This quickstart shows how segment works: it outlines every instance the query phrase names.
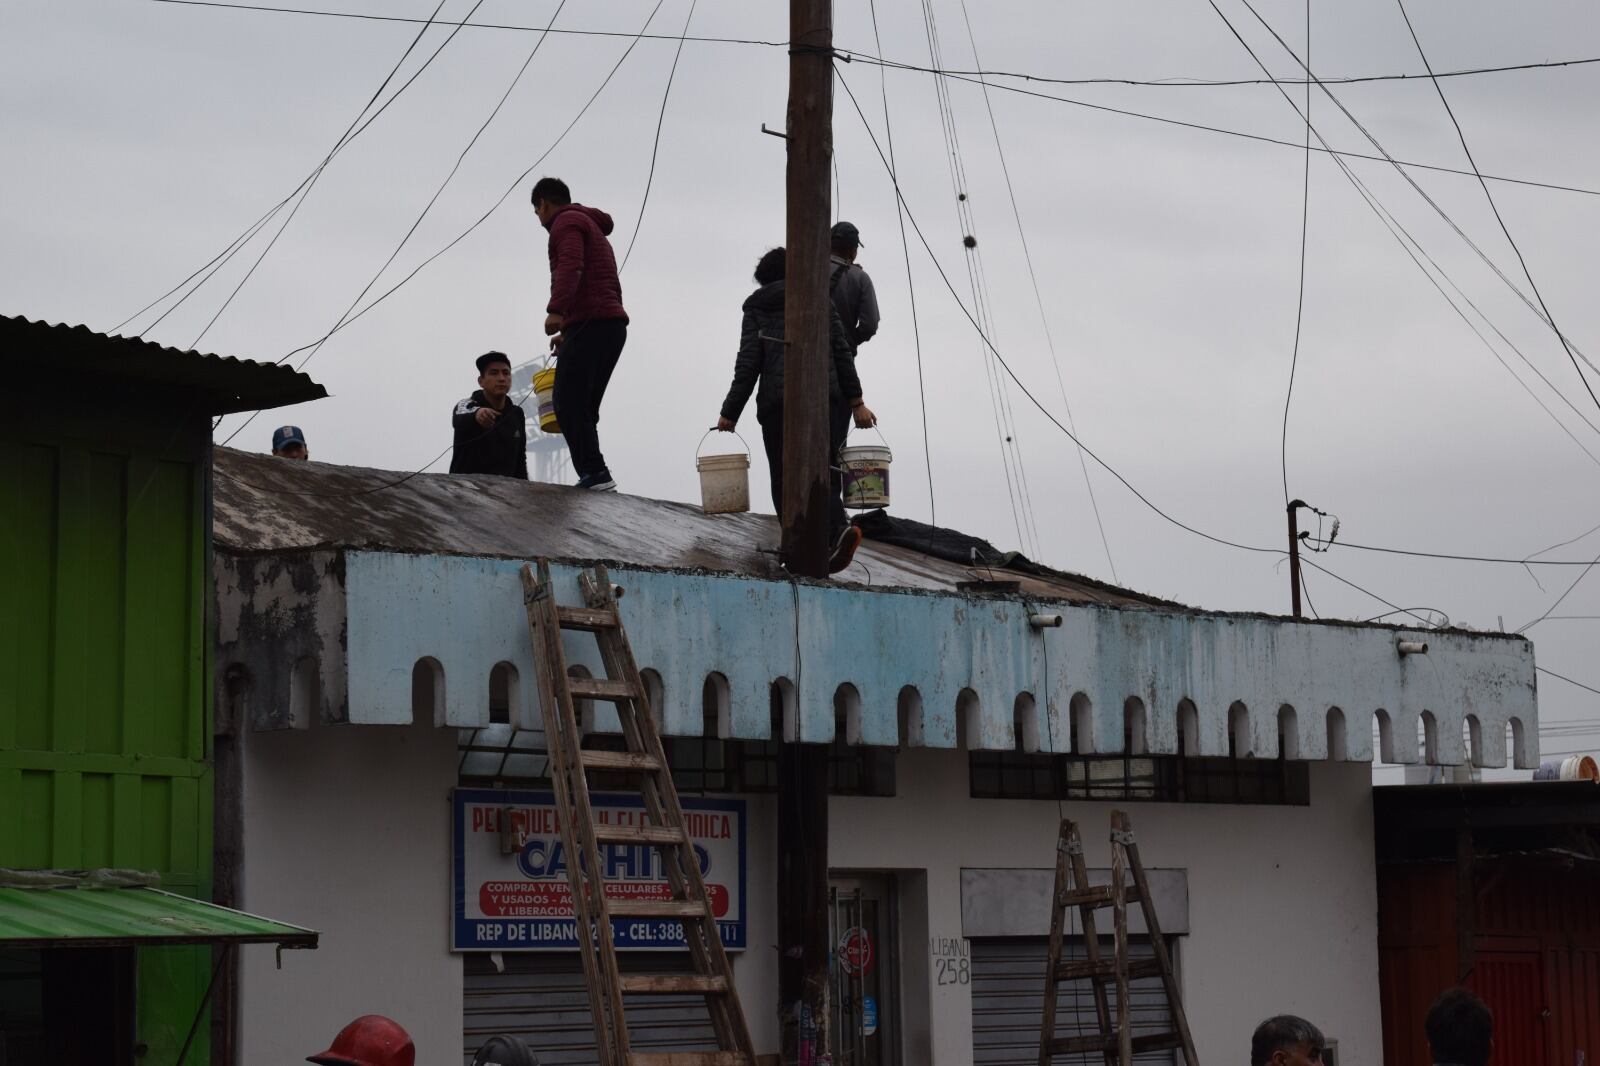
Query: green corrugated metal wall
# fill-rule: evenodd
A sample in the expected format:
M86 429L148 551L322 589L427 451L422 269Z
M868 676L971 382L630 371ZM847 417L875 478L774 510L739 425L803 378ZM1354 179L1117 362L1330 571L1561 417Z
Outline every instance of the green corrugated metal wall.
M170 412L136 423L11 420L0 429L0 678L0 865L27 868L130 867L158 871L167 889L206 900L211 893L212 777L208 757L210 683L207 630L206 423L190 414ZM139 952L139 1040L148 1047L141 1063L162 1066L175 1061L209 978L209 950L162 948ZM186 1063L208 1061L205 1023Z

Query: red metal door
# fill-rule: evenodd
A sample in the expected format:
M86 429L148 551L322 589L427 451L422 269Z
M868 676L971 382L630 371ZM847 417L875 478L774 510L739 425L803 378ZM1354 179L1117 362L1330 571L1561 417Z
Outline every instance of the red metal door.
M1548 1015L1543 957L1536 945L1524 950L1495 950L1478 952L1468 985L1490 1007L1494 1017L1494 1062L1522 1066L1552 1066L1546 1056L1545 1026Z

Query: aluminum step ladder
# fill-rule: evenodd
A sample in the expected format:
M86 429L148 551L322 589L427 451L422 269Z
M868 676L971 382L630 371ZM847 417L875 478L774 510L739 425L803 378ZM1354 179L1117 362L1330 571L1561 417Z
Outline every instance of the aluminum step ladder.
M1107 1066L1130 1066L1133 1055L1149 1051L1181 1049L1186 1066L1199 1066L1148 883L1127 813L1115 810L1110 815L1112 858L1110 885L1090 885L1077 823L1065 818L1060 821L1038 1066L1051 1066L1054 1056L1100 1053ZM1173 1023L1173 1031L1133 1036L1131 1029L1129 984L1133 979L1160 977ZM1076 981L1090 981L1099 1034L1064 1038L1055 1035L1059 986ZM1127 905L1139 903L1154 951L1152 959L1131 961L1128 953ZM1084 961L1062 960L1068 909L1078 908L1086 952ZM1102 958L1095 913L1104 907L1112 909L1113 954ZM1115 1004L1107 992L1114 988Z
M647 693L617 610L619 595L602 565L581 573L578 579L585 607L557 605L547 560L541 558L521 571L562 842L568 853L583 859L566 863L576 914L578 940L593 1020L600 1066L757 1066L752 1043L732 978L731 969L647 699ZM645 1053L631 1050L623 997L625 993L666 995L691 993L704 995L719 1050L714 1052ZM694 973L620 973L611 919L670 919L681 921ZM650 846L659 850L669 890L667 898L629 899L607 897L601 845ZM597 824L592 811L587 773L592 770L624 773L642 797L644 821L638 825ZM580 700L608 701L616 705L626 751L585 749L577 707ZM562 642L563 631L590 632L596 638L607 677L569 677Z

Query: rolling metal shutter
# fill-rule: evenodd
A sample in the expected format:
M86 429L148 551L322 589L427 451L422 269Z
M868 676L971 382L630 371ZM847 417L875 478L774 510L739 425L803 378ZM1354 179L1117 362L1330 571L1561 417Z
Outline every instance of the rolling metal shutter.
M556 954L504 954L505 972L498 972L487 954L465 954L464 1061L469 1063L473 1054L492 1035L511 1035L526 1041L544 1066L588 1066L596 1061L593 1026L579 958L575 952ZM713 1051L718 1049L703 996L629 995L624 999L634 1051ZM625 952L619 956L621 972L692 973L690 961L685 953L638 954Z
M971 940L971 978L974 1066L1037 1066L1048 938L1013 938L975 939ZM1171 1031L1171 1020L1159 977L1133 981L1129 990L1134 1035ZM1075 982L1062 986L1057 1009L1057 1036L1094 1035L1098 1029L1089 982ZM1135 1056L1134 1061L1149 1066L1174 1066L1176 1051L1160 1051ZM1130 939L1130 957L1149 958L1154 953L1147 938L1137 937ZM1082 938L1072 938L1064 947L1065 958L1076 960L1085 958ZM1100 1054L1077 1057L1057 1057L1056 1063L1100 1064ZM1102 956L1110 952L1110 938L1103 938ZM1108 997L1115 1012L1115 989L1111 986Z

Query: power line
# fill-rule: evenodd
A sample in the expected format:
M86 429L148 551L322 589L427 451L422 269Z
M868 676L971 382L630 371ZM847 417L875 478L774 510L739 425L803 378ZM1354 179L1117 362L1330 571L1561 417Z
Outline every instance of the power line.
M915 294L914 279L905 227L904 207L897 198L896 203L898 226L901 237L913 331L925 458L929 486L930 526L937 527L936 500L931 462L931 450L919 322ZM889 153L889 164L892 181L896 172L892 127L889 115L885 72L880 68L880 88L884 113L885 130ZM875 44L880 53L882 49L877 20L876 0L869 1Z
M1573 350L1565 335L1556 325L1539 288L1516 241L1512 236L1485 181L1482 177L1460 125L1437 77L1433 76L1432 68L1404 6L1403 0L1396 1L1419 56L1451 121L1470 166L1475 173L1493 214L1502 232L1513 251L1548 323L1556 334L1585 387L1599 408L1600 402L1577 360Z
M1542 666L1535 666L1537 671L1558 679L1584 690L1600 695L1600 688L1599 688L1580 682Z
M641 229L654 178L660 141L668 102L689 26L692 20L698 0L691 0L689 8L673 59L660 107L653 142L649 168L644 191L636 223L618 272L625 268Z
M1340 547L1371 552L1411 557L1453 561L1530 566L1588 567L1594 565L1593 561L1575 560L1543 560L1531 556L1519 558L1418 551L1368 545L1341 540L1337 543Z
M1572 593L1579 583L1584 580L1596 564L1600 564L1600 555L1597 555L1594 560L1577 575L1566 590L1557 598L1543 614L1521 627L1517 632L1522 633L1543 621Z
M1291 405L1297 369L1303 321L1308 234L1309 202L1309 183L1312 133L1310 87L1309 83L1306 87L1305 142L1302 188L1302 214L1300 232L1296 315L1291 356L1291 365L1285 397L1281 428L1280 449L1283 494L1286 507L1291 504L1288 482L1287 453L1287 438ZM1311 17L1310 0L1305 0L1307 56L1311 51Z
M1030 279L1068 424L1075 430L1075 422L1065 388L1058 355L1053 342L1048 318L1015 192L987 85L980 74L984 102L994 139L997 154ZM1078 449L1077 456L1094 517L1113 581L1119 581L1100 510L1082 451ZM962 0L962 10L975 65L981 66L966 0Z
M834 49L846 61L942 75L1017 79L1045 84L1080 85L1115 85L1164 88L1208 88L1270 84L1297 85L1312 84L1311 79L1271 78L1209 79L1178 76L1163 78L1091 77L1065 78L1029 73L988 70L960 70L918 66L881 57L881 44L876 55L845 48ZM167 4L258 12L344 18L352 20L417 24L423 20L412 17L227 2L215 0L155 0ZM1600 57L1485 66L1440 72L1435 77L1454 78L1530 70L1562 68L1600 63ZM1411 73L1390 73L1373 75L1328 76L1316 80L1331 84L1351 84L1425 79L1430 75ZM693 42L788 48L788 41L719 36L693 36L686 39ZM462 22L467 28L539 33L539 27L518 24ZM626 32L559 28L553 33L576 36L633 37ZM670 34L644 35L643 39L675 41L680 38Z

